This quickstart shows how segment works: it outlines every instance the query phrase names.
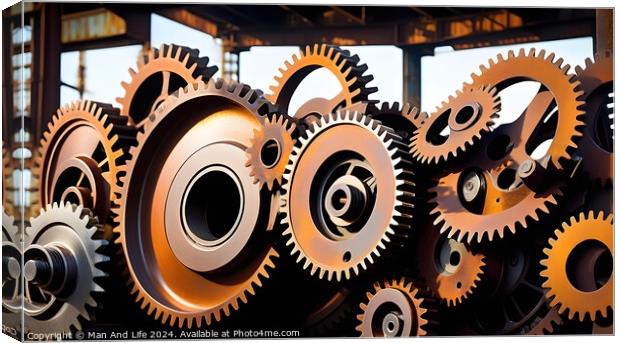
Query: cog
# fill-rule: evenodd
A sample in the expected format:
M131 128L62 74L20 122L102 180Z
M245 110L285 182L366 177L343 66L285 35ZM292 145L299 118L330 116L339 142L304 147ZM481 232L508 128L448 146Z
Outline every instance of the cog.
M261 119L275 112L275 108L257 91L244 84L211 81L189 86L167 99L144 124L137 137L138 145L130 149L131 158L127 164L127 174L118 188L117 213L120 224L114 229L119 236L117 242L122 248L136 300L147 314L166 325L182 327L200 327L229 316L250 300L274 267L278 254L266 236L272 225L273 198L264 196L245 165L245 151L250 144L253 131L262 129Z
M482 253L475 253L468 245L446 237L440 234L438 229L430 225L423 233L416 249L417 257L416 263L419 267L420 276L435 295L449 307L457 306L462 303L476 290L484 274L485 258Z
M2 217L2 257L3 263L2 274L2 292L3 296L2 301L3 309L11 313L21 313L22 309L21 272L22 255L21 251L22 233L18 226L15 223L14 217L8 215L3 208ZM13 323L18 327L22 323Z
M428 335L427 327L432 321L431 317L434 311L432 299L415 287L411 281L404 278L399 279L385 280L381 283L375 283L372 291L367 293L368 302L360 304L361 313L356 317L360 323L356 328L362 337L397 337L424 336Z
M546 335L553 334L556 328L557 327L562 325L564 321L557 311L557 306L548 311L545 315L536 319L529 325L525 327L521 332L521 334L526 335Z
M483 86L479 88L467 88L457 91L455 96L450 96L447 102L444 101L414 133L410 145L410 152L417 161L424 164L437 164L454 160L459 157L459 152L464 153L468 151L490 131L495 119L499 117L500 101L496 89L488 86ZM450 130L446 137L442 134L445 129Z
M613 54L609 50L595 56L593 61L587 58L584 70L579 65L575 68L578 79L581 83L586 101L585 110L586 114L585 121L586 126L584 138L580 142L576 155L583 157L582 167L593 181L605 184L613 182L613 120L611 115L614 110L606 106L615 101L608 95L613 92Z
M46 206L37 217L30 219L30 226L26 228L24 259L25 298L24 302L25 324L26 331L35 333L68 332L72 329L81 330L80 316L87 320L94 320L93 311L98 305L94 294L105 292L99 283L106 275L100 266L110 259L99 252L109 242L102 239L103 231L96 218L88 209L67 203L63 205L53 203Z
M270 93L267 97L271 102L280 106L285 113L289 113L289 105L295 91L303 79L316 69L324 68L330 71L338 80L342 91L332 99L317 98L309 100L292 116L299 119L305 119L310 116L318 117L322 115L326 115L344 107L349 107L358 102L367 101L370 94L377 92L377 88L365 86L374 79L372 75L363 75L368 69L366 64L359 64L359 56L351 55L349 51L336 46L316 43L313 47L307 46L297 54L292 55L292 62L286 61L284 67L279 69L280 75L275 77L276 85L270 87Z
M162 44L159 49L153 48L141 56L137 61L137 71L130 67L129 72L131 79L128 83L123 81L121 84L125 91L124 97L116 99L121 107L121 115L128 116L131 124L140 127L144 121L169 95L186 86L208 81L219 69L215 66L208 66L209 57L199 57L199 50L181 46Z
M424 112L420 112L416 107L412 106L408 103L405 103L401 109L398 102L391 103L383 102L380 107L374 106L370 106L366 112L371 118L380 121L382 125L390 127L398 133L404 141L409 141L414 131L418 128L428 119L428 115Z
M605 214L601 211L596 215L591 211L587 213L581 212L578 217L571 217L570 222L562 224L562 228L555 231L555 239L549 239L550 248L544 248L545 257L541 262L544 268L539 275L547 279L543 284L552 306L559 305L559 314L567 313L570 320L577 316L581 322L589 318L595 321L597 314L605 318L613 309L613 214Z
M282 223L287 227L283 232L287 246L291 247L291 255L313 275L330 280L335 279L339 281L360 273L360 269L365 270L379 258L382 250L390 250L389 246L398 246L398 239L410 234L411 229L413 202L413 173L405 150L406 146L392 130L358 112L340 111L328 116L324 116L304 133L294 148L285 171L281 202Z
M296 124L288 119L283 115L274 115L269 118L263 119L263 128L259 130L255 130L252 138L252 142L246 150L248 157L246 165L251 168L251 174L260 185L266 185L270 191L277 185L282 185L282 178L289 156L292 151L296 141Z
M120 174L124 172L123 165L127 157L127 147L135 142L135 130L127 125L127 118L119 115L118 110L109 105L86 101L76 101L59 109L43 135L36 160L33 175L39 183L39 198L42 205L58 202L63 203L67 201L90 208L103 224L110 222L110 207L114 197L111 191L118 181Z

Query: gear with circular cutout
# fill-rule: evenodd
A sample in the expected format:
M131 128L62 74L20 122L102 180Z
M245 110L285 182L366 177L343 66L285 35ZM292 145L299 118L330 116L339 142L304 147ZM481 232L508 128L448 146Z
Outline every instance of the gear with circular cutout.
M403 277L399 280L395 279L374 283L372 292L367 292L367 303L360 303L361 314L356 317L360 323L356 328L361 337L383 337L388 338L399 337L422 336L428 335L428 325L434 322L432 318L435 311L433 300L413 285L411 281Z
M265 196L245 165L245 150L250 146L252 133L262 129L261 119L275 112L275 108L257 91L244 84L228 83L221 80L191 85L166 100L145 123L137 137L138 145L130 149L131 159L127 162L128 171L117 191L120 195L117 210L119 224L115 229L124 254L136 300L145 312L166 325L182 327L200 327L229 316L250 300L274 267L278 254L267 237L275 216L272 195ZM143 180L158 180L148 184Z
M541 262L544 267L540 274L547 280L543 283L552 306L559 305L559 314L567 313L569 319L577 317L581 321L588 319L595 320L597 316L607 317L613 309L613 254L613 215L600 212L596 215L591 211L587 213L581 212L578 217L572 216L569 222L562 223L562 229L555 230L555 237L549 240L550 247L543 250L546 256Z
M182 46L162 44L159 49L152 48L137 59L137 70L130 68L129 73L131 78L130 82L120 82L125 92L124 97L116 99L120 106L121 115L130 117L129 122L133 125L141 127L144 121L168 97L181 88L191 85L195 85L199 82L207 82L219 69L215 66L208 66L209 57L200 57L198 50Z
M409 235L411 230L414 189L412 165L406 154L406 145L394 131L358 112L340 111L328 116L324 116L305 131L294 148L285 172L281 203L282 222L286 228L283 232L286 244L291 248L291 255L312 275L338 281L357 275L379 259L384 249L387 254L392 246L397 247L399 239Z

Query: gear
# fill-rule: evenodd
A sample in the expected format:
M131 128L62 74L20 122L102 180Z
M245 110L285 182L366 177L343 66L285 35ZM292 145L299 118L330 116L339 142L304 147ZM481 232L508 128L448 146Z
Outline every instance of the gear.
M289 105L296 89L311 72L320 68L325 68L337 78L341 88L341 92L331 99L318 98L312 99L303 104L293 116L299 119L305 119L310 116L319 117L333 112L338 109L351 106L355 103L368 100L369 95L376 92L378 88L365 86L374 79L372 75L364 75L368 68L365 64L360 65L358 55L351 55L349 51L336 46L316 43L313 47L307 46L297 54L292 55L292 62L286 61L284 68L279 69L281 75L275 77L276 85L270 87L271 93L266 96L271 102L281 106L284 112L290 113Z
M2 270L2 292L3 296L2 300L3 310L13 313L21 313L22 309L21 274L22 246L21 248L22 236L22 232L15 223L14 218L8 215L3 208L2 217L2 261L3 265Z
M613 93L613 55L611 51L606 51L600 54L595 55L594 61L587 59L585 63L585 70L578 66L575 69L584 91L586 117L585 121L586 125L585 134L579 145L577 154L584 159L582 165L586 172L592 180L604 183L611 183L613 179L613 120L611 115L614 111L607 106L614 101L608 94Z
M425 164L437 164L454 160L458 157L459 151L465 152L471 149L484 135L490 131L500 109L500 102L496 89L488 86L483 86L479 88L467 88L456 92L456 96L450 96L447 102L443 102L430 117L415 131L411 140L411 153L418 162ZM445 129L449 130L448 135L444 135Z
M118 177L123 170L122 166L127 158L126 147L134 143L135 129L127 127L127 118L118 115L118 110L106 104L101 104L88 101L77 101L59 109L48 126L48 131L44 133L35 164L34 176L39 182L39 196L41 204L62 203L68 201L91 209L103 224L110 222L110 207L114 197L111 191L118 181Z
M368 303L360 304L361 312L357 317L360 323L356 328L362 337L397 337L424 336L428 334L427 325L433 322L429 318L434 312L433 301L414 286L413 283L405 278L398 280L386 280L381 283L377 282L373 285L374 290L367 293Z
M455 306L465 301L475 290L478 286L484 273L485 259L483 253L476 253L467 245L448 238L440 234L438 228L430 225L420 236L419 243L416 249L417 256L416 263L420 270L420 276L435 295L450 307Z
M555 54L546 55L546 50L540 50L536 55L536 50L532 48L526 55L525 49L520 49L517 57L512 49L506 58L501 54L497 54L497 62L489 58L489 66L481 65L479 74L472 73L472 83L464 83L464 89L475 89L485 86L496 87L500 92L510 86L525 80L539 82L541 86L539 92L519 120L506 126L512 129L508 134L515 147L510 151L514 161L522 162L527 159L534 149L545 141L552 139L546 153L550 158L549 162L556 170L563 170L561 162L571 159L571 152L577 148L576 142L582 135L584 110L582 109L584 102L579 100L582 93L580 83L573 74L568 74L570 66L564 63L562 58L555 60ZM549 116L557 108L557 114ZM558 120L550 120L551 116Z
M139 58L137 62L137 72L130 67L129 72L131 79L129 83L123 82L121 84L125 91L125 96L116 100L121 106L121 114L130 118L130 123L137 126L142 126L144 121L171 94L188 85L195 85L199 82L207 82L219 69L215 66L208 66L209 57L199 57L199 50L181 46L162 44L159 49L153 48Z
M576 316L582 322L588 317L594 321L598 313L605 319L613 309L613 215L600 212L595 216L594 211L588 213L581 212L578 217L571 217L569 223L563 223L562 228L555 231L556 238L548 240L551 247L544 250L546 258L540 262L544 267L540 274L547 279L543 284L544 289L548 289L547 296L551 301L551 306L560 305L559 311L562 315L566 311L570 320Z
M547 312L543 317L539 317L521 331L521 334L526 335L546 335L554 333L556 327L561 326L564 322L562 318L557 311L557 307L554 307Z
M360 269L367 269L389 245L397 246L398 239L411 233L413 199L413 172L405 150L406 146L393 131L364 115L356 112L341 111L328 116L323 117L304 133L293 150L285 172L281 209L284 214L282 222L286 227L283 233L292 255L298 254L297 261L313 275L323 278L339 280L360 274Z
M319 302L319 306L317 306L305 320L303 326L309 328L310 333L314 336L323 336L333 330L342 327L343 322L351 316L355 310L356 305L352 300L351 290L347 288L341 288L331 294L324 300Z
M428 119L428 115L424 112L420 112L417 108L405 102L401 110L399 103L397 102L391 103L383 102L380 107L370 106L366 112L371 118L380 121L382 125L390 127L398 133L404 141L409 141L414 131L418 128Z
M100 284L102 278L106 276L100 267L110 259L99 252L109 241L101 239L103 233L102 228L90 211L82 207L69 204L61 205L54 203L41 210L39 217L32 218L25 234L24 269L23 273L25 282L24 302L25 324L26 331L35 333L68 332L73 328L79 331L81 327L79 316L93 321L93 311L98 305L94 295L104 291Z
M254 180L262 185L266 185L271 190L277 185L282 185L282 178L289 156L292 151L296 141L296 124L290 121L283 115L274 115L269 118L263 119L263 127L259 130L255 130L251 143L246 150L248 157L246 165L251 168L251 175L254 176Z
M138 145L130 149L131 158L127 164L127 174L119 188L118 210L119 225L114 229L119 235L118 242L122 247L133 287L132 291L143 310L164 324L192 327L219 321L248 300L269 276L269 269L275 267L274 260L278 255L267 239L274 215L271 195L264 196L245 165L245 151L250 144L253 131L262 129L261 120L265 116L273 114L275 109L260 93L243 84L212 81L191 85L167 99L143 125L143 131L137 135Z

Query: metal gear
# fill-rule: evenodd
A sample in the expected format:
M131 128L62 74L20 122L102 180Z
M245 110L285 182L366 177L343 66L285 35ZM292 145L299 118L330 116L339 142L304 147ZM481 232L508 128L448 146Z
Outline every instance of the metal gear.
M478 88L467 88L457 91L455 96L450 96L447 102L444 101L414 133L411 139L410 152L417 161L424 164L437 164L450 161L458 158L459 152L465 152L471 149L484 135L490 131L495 119L499 117L500 101L495 88L484 85ZM449 129L448 134L444 135L445 129Z
M360 323L356 328L362 337L398 337L421 336L427 335L427 325L433 321L428 318L434 312L432 299L424 295L422 291L416 288L411 281L405 278L399 279L385 280L381 283L374 283L372 292L367 292L368 303L360 303L361 314L356 317Z
M588 317L592 320L596 320L597 314L605 318L613 308L613 215L600 212L596 215L591 211L587 213L581 212L578 217L571 217L570 222L562 224L562 229L555 230L555 239L549 239L550 248L544 250L546 257L540 262L544 267L540 274L547 279L543 284L552 306L559 305L560 314L568 313L569 320L577 316L580 321L584 321Z
M86 101L77 101L59 109L48 126L48 131L43 134L33 174L39 183L39 198L42 205L50 204L54 202L64 203L68 201L91 209L103 224L110 222L110 208L115 196L112 192L118 181L118 177L123 171L123 165L127 157L126 148L135 141L135 129L127 126L127 118L119 115L118 110L109 105Z
M144 311L169 326L192 327L219 321L248 300L269 276L269 269L275 267L274 260L278 255L266 236L272 225L272 195L265 196L245 165L245 151L250 144L253 131L262 129L261 118L274 113L274 108L260 93L246 85L212 80L207 83L192 84L167 99L143 125L143 131L137 135L138 145L130 149L131 158L127 165L127 173L117 191L120 195L117 210L119 225L115 228L128 267L132 290Z
M399 238L409 235L411 230L413 199L413 173L405 149L405 145L397 134L361 113L345 111L339 111L316 122L301 136L292 153L284 175L281 203L282 222L286 227L283 234L293 256L297 254L296 260L313 275L330 280L348 279L366 269L391 245L397 246Z
M22 253L22 230L16 225L13 217L8 215L3 208L2 217L2 304L3 309L11 313L21 313L22 309L22 290L21 275Z
M182 46L162 44L159 49L153 48L138 58L136 70L129 68L130 82L120 82L125 92L124 97L115 99L121 106L121 115L129 117L129 122L133 125L141 127L148 116L152 114L171 94L188 85L195 85L199 82L207 82L219 69L215 66L208 66L209 57L200 57L198 50Z
M390 127L399 134L404 141L409 141L414 131L422 125L428 118L427 113L421 112L415 107L406 102L401 109L398 102L391 103L385 102L379 107L372 105L365 111L371 118L380 121L382 125Z
M508 134L514 144L523 146L510 152L514 159L520 162L527 159L532 150L545 140L552 139L547 151L550 158L548 163L558 170L564 169L561 162L571 159L571 152L577 148L576 142L582 135L584 113L583 108L584 102L580 100L583 93L579 82L574 75L568 73L570 66L564 63L562 58L555 59L555 53L547 54L543 48L536 55L536 51L533 47L526 55L525 49L520 49L517 56L511 49L506 59L502 54L497 54L497 61L489 59L489 66L480 65L480 74L471 73L472 83L464 83L464 89L475 89L485 86L495 87L500 92L510 86L525 80L539 82L541 86L539 92L519 120L506 126L512 128ZM553 107L557 107L557 120L547 120L548 115L552 113Z
M103 234L102 227L89 209L67 203L63 205L53 203L46 206L37 217L30 219L30 226L26 228L24 258L24 295L25 331L39 333L68 332L73 328L80 331L81 325L79 317L93 321L93 310L98 304L94 295L104 291L100 285L101 279L107 276L100 267L110 258L100 253L102 247L106 246L108 241L101 238Z
M613 53L608 50L594 56L594 61L587 59L585 63L585 70L578 65L575 69L578 79L581 83L586 101L585 110L586 114L585 121L586 126L584 136L579 145L576 154L583 158L582 167L592 180L604 183L611 183L613 179L613 120L610 114L614 111L606 105L613 103L613 98L608 95L613 92Z
M431 226L422 231L416 250L417 257L416 264L419 269L419 275L434 294L449 307L457 306L465 301L475 290L478 286L484 273L485 258L482 253L473 252L470 246L440 234L437 227Z
M303 119L310 117L318 118L322 115L326 115L344 107L349 107L358 102L367 101L369 95L376 92L378 88L365 86L374 79L371 74L363 75L369 68L364 64L359 65L359 56L351 55L349 51L336 46L324 44L314 44L314 46L307 46L297 54L292 55L292 62L286 61L284 67L279 69L280 75L275 77L276 85L270 87L270 93L266 96L271 102L281 106L284 112L289 113L289 105L295 91L303 79L316 69L323 68L329 70L338 80L342 91L332 99L316 98L310 100L303 104L295 114L290 113L294 118Z
M548 335L554 333L556 327L561 326L564 322L564 321L557 311L557 306L548 311L545 315L536 319L529 325L525 327L521 332L521 334L526 335Z
M251 173L256 183L260 183L261 186L266 185L270 191L277 185L282 185L282 178L289 156L292 151L296 141L296 124L288 119L283 115L273 115L268 118L262 119L263 123L263 128L254 130L251 143L246 150L248 157L246 165L251 168Z

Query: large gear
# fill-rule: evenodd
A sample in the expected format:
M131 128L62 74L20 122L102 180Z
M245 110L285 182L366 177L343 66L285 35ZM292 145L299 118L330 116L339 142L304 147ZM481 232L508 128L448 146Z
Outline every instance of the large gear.
M165 101L145 123L137 137L138 145L130 150L131 157L119 194L118 205L119 225L114 229L119 235L118 242L122 247L136 299L147 313L165 324L192 327L219 321L239 308L241 303L246 303L269 275L269 269L275 267L274 260L278 255L266 237L272 225L271 197L262 193L245 164L245 151L250 144L253 131L262 129L261 118L272 113L274 108L260 93L243 84L229 83L219 80L189 86Z
M605 51L594 56L594 61L588 58L585 63L585 69L579 66L575 68L578 78L581 83L586 101L585 109L586 113L586 127L584 137L581 141L576 154L584 158L583 168L591 179L605 184L613 181L613 131L612 126L613 120L609 114L614 110L607 106L614 101L609 95L613 90L613 55L611 51Z
M577 317L581 322L589 317L592 321L598 316L607 317L613 309L613 254L613 215L600 212L596 215L591 211L587 213L581 212L578 217L571 217L569 222L562 224L562 228L555 231L555 238L549 240L550 247L544 250L546 258L540 262L544 267L540 275L548 279L543 283L552 306L559 305L559 313L567 313L570 319Z
M411 230L413 201L413 173L405 150L406 146L397 134L361 113L341 111L328 116L324 116L304 133L293 150L285 175L281 202L282 222L287 228L282 232L293 256L313 275L330 280L348 279L366 269L391 245L397 245L399 238L409 235Z
M470 246L440 234L437 227L431 226L422 231L416 247L416 264L419 269L420 276L435 295L450 307L456 306L462 303L473 293L480 283L484 273L485 261L484 255L479 252L473 252Z
M119 176L123 170L123 165L127 157L127 147L134 142L135 130L127 125L127 118L119 115L118 110L109 105L86 101L77 101L59 109L48 126L48 131L44 133L35 163L34 177L39 181L39 198L42 205L50 204L54 202L63 203L67 201L90 208L103 224L110 223L110 210L114 196L112 189L117 185Z
M301 120L310 117L318 118L322 115L326 115L344 107L349 107L358 102L367 101L369 95L377 91L375 87L365 86L374 78L370 74L364 75L368 68L365 64L359 64L359 56L351 55L349 51L336 46L324 44L314 44L314 46L307 46L297 54L292 55L292 62L286 61L284 67L279 69L280 75L275 77L276 85L270 87L270 93L266 96L271 102L281 106L283 111L289 113L289 106L294 93L301 81L314 71L320 68L326 68L337 78L342 91L332 99L316 98L312 99L303 104L295 113L288 114Z
M479 88L469 88L457 91L455 96L450 96L446 102L444 101L414 133L411 139L411 153L418 162L426 164L437 164L454 160L459 154L470 150L484 135L490 131L495 119L499 117L500 104L496 89L485 85ZM449 129L446 136L443 131Z
M209 58L199 56L199 50L181 46L162 44L159 49L153 48L138 58L137 63L137 70L130 68L129 73L131 77L131 81L120 83L125 91L124 97L116 99L121 107L121 114L130 118L130 123L137 126L142 126L146 118L155 111L157 107L163 103L168 96L188 85L195 85L199 82L207 82L219 69L215 66L208 66Z
M254 130L254 134L251 143L246 150L248 157L246 165L251 168L251 173L255 180L261 185L266 185L270 190L277 186L282 184L282 179L288 160L296 141L296 124L288 119L283 115L272 115L271 118L263 118L263 128Z
M35 333L68 332L73 329L81 330L80 316L88 320L93 320L93 310L99 306L93 295L104 291L100 284L106 275L100 267L110 259L99 251L108 244L108 240L102 239L103 234L102 227L90 211L80 206L69 204L61 205L54 203L46 206L37 217L30 219L30 226L25 229L24 272L24 297L25 331Z
M385 280L381 283L374 283L372 291L367 293L367 303L360 304L361 313L356 317L360 323L356 328L362 337L397 337L424 336L428 334L427 328L428 324L432 324L432 315L435 310L433 301L420 290L415 287L411 281L403 277L402 279Z

